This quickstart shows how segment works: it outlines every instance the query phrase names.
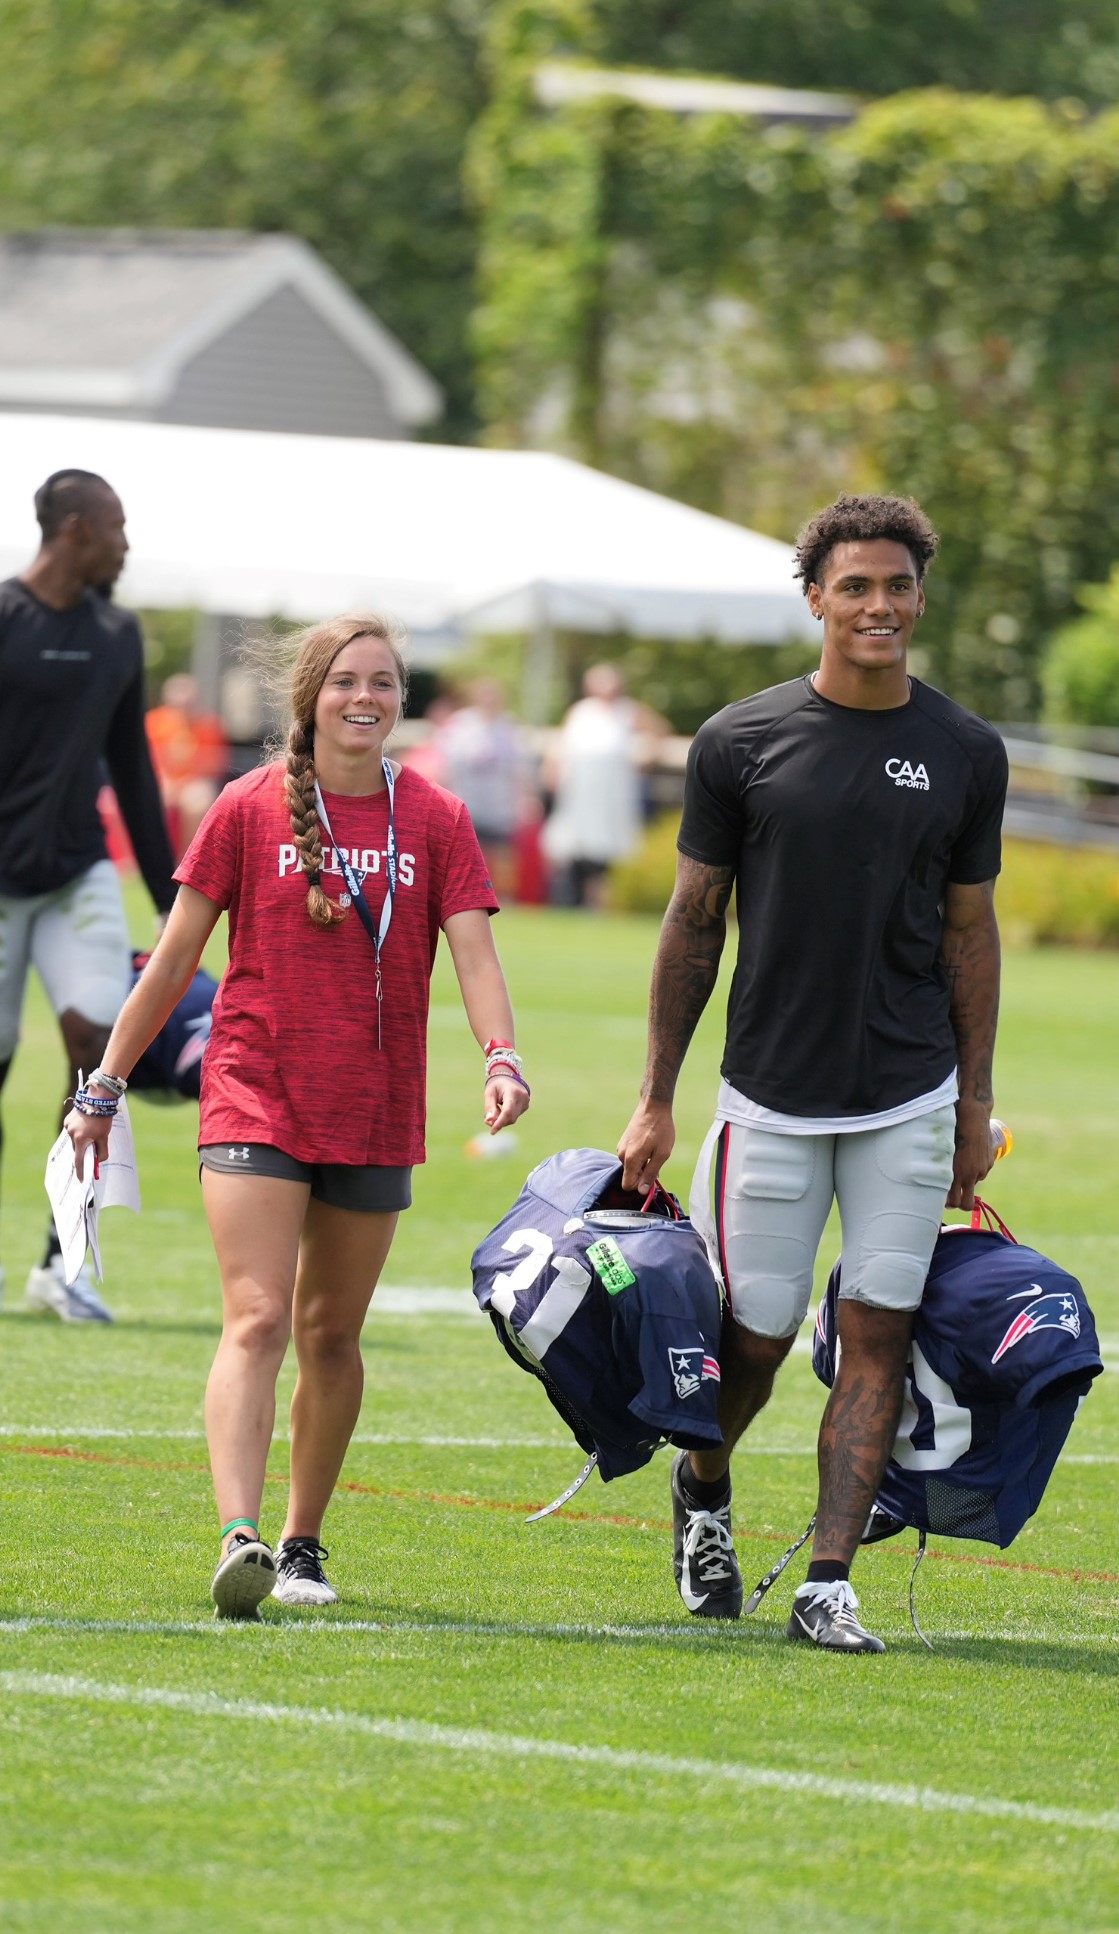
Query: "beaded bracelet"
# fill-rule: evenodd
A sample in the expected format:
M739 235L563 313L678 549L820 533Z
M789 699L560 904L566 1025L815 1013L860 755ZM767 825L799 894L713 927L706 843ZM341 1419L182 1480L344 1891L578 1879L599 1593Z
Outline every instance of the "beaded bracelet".
M92 1095L87 1086L79 1087L75 1096L70 1098L71 1104L77 1112L90 1117L113 1118L118 1111L119 1103L118 1098L111 1096L103 1098Z
M531 1096L531 1090L527 1082L522 1076L510 1068L509 1076L516 1084L522 1087L529 1096ZM486 1081L488 1082L496 1077L494 1073L487 1071ZM496 1064L499 1066L503 1064Z
M486 1079L489 1079L493 1068L499 1065L507 1066L516 1076L523 1075L523 1059L512 1047L496 1046L486 1052Z

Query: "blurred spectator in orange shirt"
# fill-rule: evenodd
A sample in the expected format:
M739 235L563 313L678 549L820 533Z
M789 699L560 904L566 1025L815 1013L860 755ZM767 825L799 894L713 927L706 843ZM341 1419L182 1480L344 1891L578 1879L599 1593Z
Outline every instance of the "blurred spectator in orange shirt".
M187 672L170 676L162 686L162 704L146 714L148 740L167 815L176 857L182 857L200 822L216 798L229 770L229 742L221 719L199 708L197 680Z

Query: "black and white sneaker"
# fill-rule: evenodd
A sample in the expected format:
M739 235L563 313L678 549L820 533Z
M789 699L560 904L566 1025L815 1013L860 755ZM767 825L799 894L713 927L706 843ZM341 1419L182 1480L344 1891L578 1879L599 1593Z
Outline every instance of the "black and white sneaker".
M281 1541L276 1550L277 1579L274 1596L283 1604L320 1606L338 1603L338 1595L326 1577L322 1564L329 1556L328 1550L312 1537L294 1537Z
M787 1632L789 1639L813 1644L824 1649L850 1653L884 1653L886 1648L883 1642L863 1628L857 1618L858 1602L849 1581L838 1581L828 1584L805 1584L795 1594Z
M261 1623L258 1605L275 1590L276 1570L272 1551L264 1542L238 1534L232 1540L214 1575L211 1589L217 1618Z
M674 1544L674 1572L681 1598L692 1615L712 1618L737 1619L741 1613L744 1595L742 1578L731 1534L731 1495L729 1478L725 1502L713 1510L694 1504L684 1488L683 1473L687 1463L687 1451L681 1451L673 1462L671 1474Z

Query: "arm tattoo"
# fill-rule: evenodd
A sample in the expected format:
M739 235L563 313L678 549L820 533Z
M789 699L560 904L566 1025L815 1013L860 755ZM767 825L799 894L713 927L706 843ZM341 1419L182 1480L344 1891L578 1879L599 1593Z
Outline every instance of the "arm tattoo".
M977 918L961 925L945 924L942 940L942 959L947 973L951 1024L956 1038L961 1101L977 1101L989 1106L993 1098L993 1060L999 1003L1000 961L999 936L992 903L987 905Z
M726 933L726 909L734 881L734 867L710 867L680 855L676 887L663 924L651 983L649 1021L649 1051L642 1093L646 1099L670 1102L688 1045L715 984Z

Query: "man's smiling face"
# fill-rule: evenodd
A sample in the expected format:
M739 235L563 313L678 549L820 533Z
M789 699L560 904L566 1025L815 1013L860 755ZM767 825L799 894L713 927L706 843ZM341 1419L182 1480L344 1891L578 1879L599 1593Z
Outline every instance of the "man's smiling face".
M916 620L924 610L924 596L917 577L915 560L906 546L889 539L845 541L832 547L820 572L822 583L813 582L808 588L808 602L814 614L824 620L824 653L859 671L886 671L903 664Z

